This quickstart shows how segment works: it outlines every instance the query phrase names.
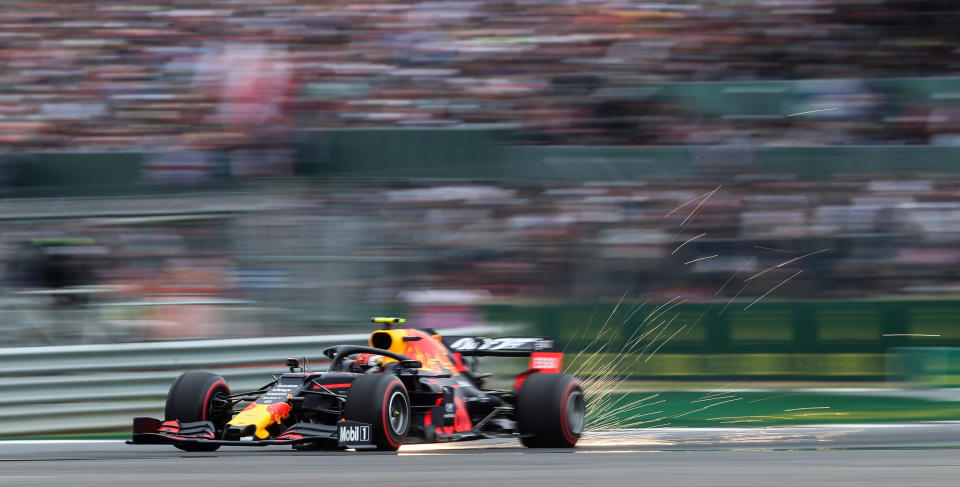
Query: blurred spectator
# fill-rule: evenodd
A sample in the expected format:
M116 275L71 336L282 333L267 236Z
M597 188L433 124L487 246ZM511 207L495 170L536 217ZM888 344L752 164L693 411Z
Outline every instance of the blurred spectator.
M210 194L201 193L118 199L8 200L5 205L8 231L0 237L5 285L14 289L60 289L66 286L105 284L104 288L88 287L112 321L128 333L147 326L140 338L306 332L321 322L342 323L370 310L415 306L415 312L465 324L475 319L473 306L491 302L543 301L595 302L624 294L668 300L678 295L701 301L757 298L799 269L804 272L776 290L776 298L852 298L919 295L953 295L960 289L960 178L942 173L928 179L894 180L875 175L843 176L819 182L728 181L706 201L702 198L717 187L705 181L522 183L375 182L305 186L292 182L248 193ZM742 278L770 269L741 290ZM45 246L22 245L25 238ZM740 275L735 284L724 285L735 274ZM106 212L114 217L85 217Z
M663 82L831 79L832 88L810 90L810 106L835 105L838 112L814 117L786 140L817 140L815 134L834 134L833 143L953 143L957 126L938 123L924 138L902 137L895 118L921 107L890 106L892 119L877 121L877 110L897 94L874 91L858 78L954 76L958 68L958 11L951 0L853 0L745 1L521 0L331 2L324 0L217 0L78 3L64 0L40 0L4 9L0 63L5 90L0 96L0 141L20 148L160 148L172 136L183 140L174 144L236 152L235 174L289 174L290 123L302 128L362 125L441 126L475 123L506 122L523 124L530 143L613 144L683 144L677 132L708 131L729 121L679 108L655 86ZM757 118L750 129L764 143L781 143L779 135L762 136L767 122ZM250 165L264 152L271 163Z

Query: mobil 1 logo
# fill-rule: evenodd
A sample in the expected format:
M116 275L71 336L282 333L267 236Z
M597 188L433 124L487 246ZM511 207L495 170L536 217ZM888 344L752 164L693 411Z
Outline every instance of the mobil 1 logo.
M371 445L371 424L349 421L341 421L337 423L338 427L337 434L339 445L348 447L367 446Z

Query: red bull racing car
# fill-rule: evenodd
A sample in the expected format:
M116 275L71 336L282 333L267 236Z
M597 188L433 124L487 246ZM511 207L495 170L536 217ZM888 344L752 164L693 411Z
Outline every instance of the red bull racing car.
M327 372L311 372L297 359L286 359L291 372L275 375L273 381L254 391L234 393L222 377L203 371L187 371L174 381L166 398L165 419L134 418L132 444L170 444L185 451L213 451L224 445L290 445L298 449L340 449L345 448L395 450L405 443L452 442L494 437L517 437L527 447L574 448L585 426L586 405L583 390L575 377L561 374L562 356L553 341L542 337L491 338L474 336L442 336L430 329L392 328L406 320L398 318L373 318L384 326L369 336L369 346L339 345L322 351L331 361ZM516 376L513 389L503 390L484 388L485 377L463 364L478 356L529 356L529 369Z

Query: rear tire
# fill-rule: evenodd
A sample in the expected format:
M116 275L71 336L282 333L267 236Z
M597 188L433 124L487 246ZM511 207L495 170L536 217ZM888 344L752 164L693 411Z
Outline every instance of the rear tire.
M230 396L230 390L226 382L222 377L212 373L203 371L189 371L180 375L171 386L167 396L165 407L165 420L178 420L183 423L203 421L212 421L219 436L229 418L217 413L214 407L214 398ZM175 447L185 451L213 451L218 449L220 445L196 444L180 444L174 443Z
M359 376L352 384L345 404L344 419L371 424L373 442L378 450L395 451L404 443L410 428L411 416L409 395L404 385L394 374L377 374Z
M563 374L536 373L526 379L517 394L516 415L521 434L521 441L525 446L533 448L573 448L581 436L586 423L586 408L583 390L575 377Z

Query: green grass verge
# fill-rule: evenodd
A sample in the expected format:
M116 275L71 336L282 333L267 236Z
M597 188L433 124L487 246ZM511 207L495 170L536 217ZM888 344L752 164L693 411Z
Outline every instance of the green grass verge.
M960 419L960 402L928 400L918 398L865 395L851 395L788 391L733 392L651 391L613 394L606 404L597 398L592 398L590 414L592 425L615 427L650 427L663 426L700 427L735 426L777 426L837 423L866 423L954 420Z

